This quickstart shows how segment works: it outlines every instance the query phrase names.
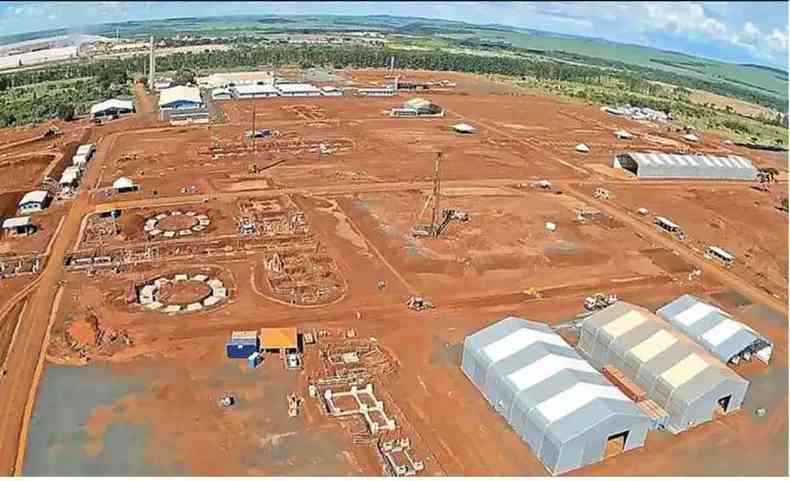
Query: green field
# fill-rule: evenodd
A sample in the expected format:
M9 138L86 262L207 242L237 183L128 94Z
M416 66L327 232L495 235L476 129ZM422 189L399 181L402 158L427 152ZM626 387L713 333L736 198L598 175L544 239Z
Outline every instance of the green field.
M402 35L400 39L409 45L421 40L432 48L457 47L459 42L470 39L500 42L513 48L526 49L523 53L562 59L567 56L581 55L609 62L618 62L629 66L656 69L691 78L724 83L787 101L788 93L788 73L781 70L752 65L733 64L640 46L617 43L596 39L562 35L539 31L499 26L481 26L459 22L411 17L375 16L229 16L223 17L169 19L148 21L134 21L85 27L84 33L113 36L118 32L124 38L146 36L171 37L188 35L204 37L255 37L277 33L339 33L353 31L374 31L390 35ZM32 38L32 34L0 37L0 44ZM41 37L64 33L63 29L39 33ZM571 59L582 64L586 60Z

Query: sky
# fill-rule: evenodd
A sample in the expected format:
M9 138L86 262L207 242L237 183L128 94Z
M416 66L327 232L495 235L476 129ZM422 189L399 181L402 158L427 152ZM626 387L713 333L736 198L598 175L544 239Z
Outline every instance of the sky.
M600 38L617 42L638 44L732 62L761 64L788 69L788 2L455 2L235 2L231 1L191 2L102 1L94 2L0 2L0 35L21 33L58 28L76 28L87 24L168 18L252 14L317 14L370 15L381 14L438 18L481 24L490 23Z

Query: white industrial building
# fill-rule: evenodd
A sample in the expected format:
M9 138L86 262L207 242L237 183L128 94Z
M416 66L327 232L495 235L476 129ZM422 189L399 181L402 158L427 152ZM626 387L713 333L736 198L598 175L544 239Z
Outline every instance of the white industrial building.
M725 157L709 155L688 155L657 153L626 152L626 153L614 156L613 167L630 171L640 178L673 179L683 178L729 180L742 180L753 181L757 175L757 170L750 160L740 156L732 155Z
M131 101L115 99L110 99L103 102L91 106L90 111L90 118L92 119L113 116L118 116L135 112L133 103Z
M726 312L714 306L701 301L692 295L685 295L658 309L657 314L692 339L722 362L737 364L742 361L749 361L753 355L765 364L769 363L773 348L773 343L748 326L734 319Z
M276 97L280 95L280 93L273 85L242 85L240 86L232 87L231 90L234 94L236 98L243 99L269 97Z
M559 474L601 461L614 444L620 452L642 447L652 420L645 413L585 360L547 325L513 317L508 317L467 337L463 345L461 369L494 408L527 443L551 474Z
M383 88L379 87L374 87L372 88L359 88L355 90L355 95L360 96L394 96L396 91L392 88L387 87Z
M160 92L159 105L160 109L165 110L188 109L195 109L203 107L203 102L200 91L197 87L177 86L165 89Z
M195 78L199 87L208 89L221 88L250 85L271 85L274 80L274 73L269 69L264 71L232 72L218 73L214 73L207 76Z
M297 96L304 97L321 96L321 90L313 85L305 83L283 83L274 85L282 96L291 96L289 97Z
M665 428L676 434L721 415L729 414L740 409L748 388L749 383L704 349L670 324L644 308L621 301L591 315L583 321L578 345L578 349L589 357L593 365L599 368L608 365L614 366L646 393L648 398L655 402L670 415Z
M37 191L32 191L25 194L18 204L18 209L21 214L27 214L40 211L46 208L50 200L50 196L49 192L42 190L35 190Z

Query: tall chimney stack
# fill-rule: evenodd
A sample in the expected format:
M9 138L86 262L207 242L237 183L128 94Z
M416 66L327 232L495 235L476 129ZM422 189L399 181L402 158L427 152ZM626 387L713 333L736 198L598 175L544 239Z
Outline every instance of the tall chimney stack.
M148 77L149 85L149 89L152 90L154 89L155 69L155 55L154 42L154 38L152 35L150 38L150 48L149 71L149 79Z

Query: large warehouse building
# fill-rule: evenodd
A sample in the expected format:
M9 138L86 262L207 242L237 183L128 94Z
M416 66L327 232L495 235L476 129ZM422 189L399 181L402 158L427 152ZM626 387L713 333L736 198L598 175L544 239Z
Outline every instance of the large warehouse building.
M754 181L757 175L757 170L748 159L740 156L734 156L724 157L708 155L687 155L656 153L648 153L628 152L623 154L616 155L613 162L614 167L630 171L640 178L675 179L684 178L733 180L741 180Z
M549 472L559 474L601 461L605 456L643 446L651 420L636 405L599 373L547 325L509 317L467 337L463 346L461 369L494 408L527 443Z
M703 302L691 295L684 295L658 310L657 314L688 336L724 363L738 363L742 360L748 361L753 355L767 365L769 361L774 347L772 343L748 326L731 318L726 312L714 306Z
M203 107L203 102L200 91L197 87L177 86L160 91L159 106L161 110L190 109L197 109Z
M593 364L599 367L613 365L632 381L669 414L668 431L678 433L698 424L712 420L716 414L728 414L740 408L749 383L665 321L646 309L624 302L619 302L590 316L583 322L578 348L590 357Z

